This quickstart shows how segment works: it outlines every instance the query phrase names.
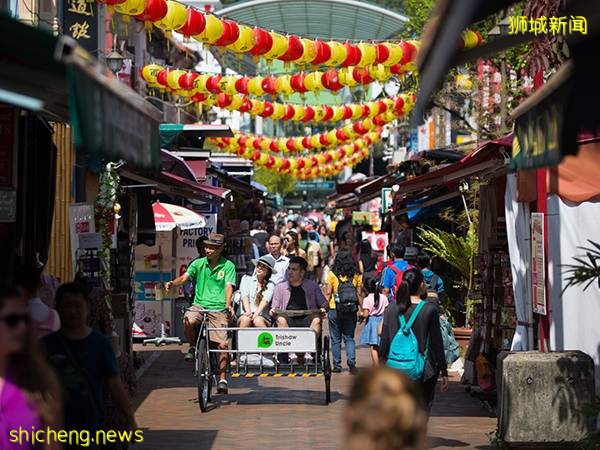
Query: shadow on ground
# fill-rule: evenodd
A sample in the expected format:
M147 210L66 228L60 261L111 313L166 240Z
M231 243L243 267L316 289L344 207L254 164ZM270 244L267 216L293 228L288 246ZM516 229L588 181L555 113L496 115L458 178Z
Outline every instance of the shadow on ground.
M208 450L212 449L215 443L218 432L218 430L153 430L143 429L144 442L140 443L136 443L134 447L137 450L171 450L175 448L188 448L196 450ZM173 442L177 442L177 447L173 446Z

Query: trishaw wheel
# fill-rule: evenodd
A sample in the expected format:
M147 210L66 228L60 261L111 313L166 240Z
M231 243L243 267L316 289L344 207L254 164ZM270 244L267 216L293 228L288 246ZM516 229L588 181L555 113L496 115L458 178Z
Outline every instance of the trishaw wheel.
M210 375L209 356L207 350L205 338L199 339L198 347L196 350L196 355L198 367L197 376L198 397L200 410L203 412L207 411L209 400L210 402Z
M325 336L323 339L323 370L325 382L326 398L326 404L329 404L331 401L331 373L332 373L330 357L330 351L329 337Z

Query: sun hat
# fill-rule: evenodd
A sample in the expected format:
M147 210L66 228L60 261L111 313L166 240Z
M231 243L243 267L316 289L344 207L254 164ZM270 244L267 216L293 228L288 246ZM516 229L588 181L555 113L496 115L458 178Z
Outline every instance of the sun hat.
M212 233L208 235L208 239L204 241L205 246L206 245L210 245L224 247L225 245L225 239L224 235L216 233Z
M258 259L252 259L252 263L256 266L260 263L266 266L271 270L272 274L276 274L277 272L275 269L275 265L276 261L275 260L271 255L267 254L262 256Z

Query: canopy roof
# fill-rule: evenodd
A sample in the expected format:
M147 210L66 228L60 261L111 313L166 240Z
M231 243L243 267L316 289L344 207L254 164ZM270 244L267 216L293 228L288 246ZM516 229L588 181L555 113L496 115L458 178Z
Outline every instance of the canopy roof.
M381 40L389 38L401 30L408 19L403 15L364 1L350 0L252 0L250 1L241 1L218 11L217 15L251 25L259 26L268 30L280 31L312 38L346 40Z

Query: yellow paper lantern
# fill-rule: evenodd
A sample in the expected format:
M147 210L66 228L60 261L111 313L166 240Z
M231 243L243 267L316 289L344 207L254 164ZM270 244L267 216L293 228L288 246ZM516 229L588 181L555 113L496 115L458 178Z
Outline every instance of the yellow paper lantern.
M332 144L330 145L335 145L338 143L338 139L336 135L336 130L330 130L327 134L327 140Z
M278 93L285 96L289 96L290 95L294 92L291 86L290 81L291 76L289 75L284 75L277 77L275 88Z
M210 75L206 74L202 74L194 80L194 88L197 92L204 93L208 92L206 88L206 83Z
M253 149L253 139L252 137L248 137L248 138L245 142L244 146L249 149Z
M262 89L262 85L263 77L259 76L255 76L257 77L252 77L248 83L248 92L256 96L260 96L264 95L264 90Z
M381 82L384 82L391 78L391 73L387 67L382 64L372 65L369 68L369 75L374 79Z
M294 114L292 118L293 121L301 121L304 116L304 107L300 105L293 105L294 110Z
M264 110L264 102L260 101L253 101L252 109L251 110L251 114L256 115L257 115L261 114Z
M395 64L399 63L403 55L402 48L397 44L389 42L382 43L389 49L389 54L388 58L384 61L382 63L384 66L389 67Z
M354 130L352 124L348 124L350 125L346 125L343 129L345 135L350 139L357 137L358 135Z
M319 163L319 165L321 165L325 164L326 160L324 154L320 153L322 154L318 154L316 157Z
M203 42L207 44L212 44L219 40L225 31L224 26L220 19L219 19L213 15L205 15L206 23L203 32L197 35L193 36L194 39Z
M269 32L273 40L273 44L270 50L263 55L264 59L270 60L278 58L288 51L288 39L280 34L275 32Z
M317 49L314 41L305 38L301 38L300 40L303 46L303 52L300 58L294 61L298 65L305 65L311 61L314 60L317 54Z
M283 139L279 138L276 142L277 142L277 148L278 148L280 152L285 152L289 150L287 150L286 141Z
M379 106L377 102L369 102L368 105L369 109L369 113L368 117L372 118L379 114Z
M334 113L331 120L334 122L336 122L342 119L344 112L344 111L343 107L339 106L335 106L333 107Z
M318 133L316 134L311 136L310 141L313 148L322 148L323 146L320 142Z
M272 141L272 139L267 137L264 137L261 142L260 145L261 149L265 151L269 151L269 147Z
M363 112L362 106L355 104L350 105L350 107L352 111L352 120L356 120L360 118L362 116L362 112Z
M142 70L142 77L147 83L149 88L153 88L158 87L157 76L158 72L164 69L162 66L155 64L151 64L143 67Z
M232 101L232 103L226 108L232 111L237 110L242 106L243 102L243 97L242 97L235 95L231 97Z
M186 6L181 3L171 0L167 0L167 8L168 6L167 14L160 20L154 23L155 26L167 32L177 30L185 25L187 20L187 11Z
M373 130L371 129L375 128L375 125L371 119L367 118L368 119L363 120L363 124L364 128L368 130Z
M123 3L114 5L115 10L120 13L126 15L123 19L127 22L129 21L129 17L126 16L134 15L138 15L143 13L145 9L146 5L146 0L127 0Z
M167 83L170 89L175 90L179 90L180 86L178 81L180 76L181 76L187 72L183 70L172 70L168 73L167 78Z
M336 41L329 41L328 44L331 49L331 56L329 60L324 63L327 66L331 66L331 67L340 65L347 57L347 52L346 48L343 44Z
M279 157L274 157L275 161L274 165L273 163L273 168L276 169L280 168L282 165L282 159Z
M239 25L239 36L237 40L233 43L225 47L234 52L239 53L243 53L247 52L254 47L254 34L252 28L244 25Z
M301 137L295 137L294 140L294 148L299 152L304 150L304 146L302 140L304 139Z
M265 165L267 164L268 160L268 155L265 153L261 153L261 154L258 161L260 165L264 166Z
M238 93L238 92L235 85L236 85L237 78L232 76L225 76L220 80L219 85L220 87L223 92L229 95L234 95Z
M313 92L317 92L323 89L322 78L322 72L316 71L317 72L312 72L308 74L305 78L304 84L307 89Z
M301 158L303 159L305 164L304 167L308 169L312 168L313 164L312 165L312 160L309 158Z
M290 171L292 174L295 173L296 169L297 169L298 163L296 158L291 158L290 160L289 158L290 164Z
M351 67L346 67L341 69L338 73L338 79L341 84L345 86L352 87L356 86L359 83L354 79L353 74L353 68Z
M357 66L362 68L370 65L374 63L376 59L377 55L377 51L375 45L368 43L361 42L357 45L361 52L361 58L357 65Z
M325 109L321 106L314 106L313 108L315 112L315 114L313 120L315 122L320 122L323 120L325 113Z
M273 106L273 113L271 117L276 120L280 119L284 116L285 112L285 107L280 103L274 103Z

